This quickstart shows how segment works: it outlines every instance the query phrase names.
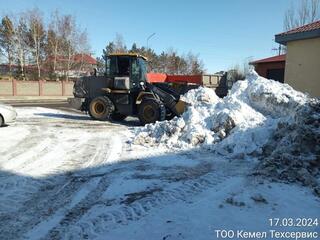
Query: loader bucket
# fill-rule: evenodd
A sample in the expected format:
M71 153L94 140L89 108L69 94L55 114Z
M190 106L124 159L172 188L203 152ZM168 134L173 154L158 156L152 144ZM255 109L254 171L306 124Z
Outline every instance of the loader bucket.
M185 112L187 105L187 103L181 100L180 100L176 103L175 107L176 113L178 113L179 116Z

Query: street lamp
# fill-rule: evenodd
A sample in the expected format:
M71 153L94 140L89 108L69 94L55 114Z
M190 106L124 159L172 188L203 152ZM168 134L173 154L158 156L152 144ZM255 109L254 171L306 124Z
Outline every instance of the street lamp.
M152 33L149 37L148 35L147 42L147 50L149 48L148 45L149 40L157 33Z

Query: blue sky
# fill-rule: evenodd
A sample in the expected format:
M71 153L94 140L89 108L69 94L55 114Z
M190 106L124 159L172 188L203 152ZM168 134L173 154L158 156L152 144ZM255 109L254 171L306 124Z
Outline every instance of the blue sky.
M31 8L37 7L45 13L45 17L49 19L51 10L59 9L62 13L74 15L81 27L87 29L94 56L100 56L106 43L114 39L116 33L121 33L129 47L135 42L140 46L147 44L147 37L153 33L157 33L149 40L149 46L155 49L157 53L172 47L180 53L186 53L190 51L199 55L204 62L207 72L212 73L221 70L225 70L236 64L241 64L247 59L255 59L268 57L277 53L271 49L278 46L274 43L274 35L283 31L283 18L285 11L289 8L292 1L288 0L270 0L266 1L250 0L170 0L151 1L145 0L121 0L116 1L100 0L83 1L61 0L50 1L38 0L0 0L0 14L15 13ZM294 4L300 0L293 0Z

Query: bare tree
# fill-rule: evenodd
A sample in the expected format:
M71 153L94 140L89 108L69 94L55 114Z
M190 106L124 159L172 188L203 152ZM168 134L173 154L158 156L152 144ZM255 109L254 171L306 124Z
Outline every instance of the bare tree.
M205 72L204 65L202 61L203 60L200 60L198 55L194 55L193 53L189 52L187 56L188 70L188 74L203 74Z
M8 63L9 67L9 72L11 76L12 73L12 65L14 58L14 42L15 32L13 23L11 19L7 16L6 16L2 18L2 19L0 27L0 46L1 50L0 53L2 53L5 57Z
M233 65L233 66L229 68L227 72L228 72L227 77L228 75L228 81L229 81L233 83L239 80L244 80L245 78L245 69L242 69L239 64L237 64Z
M58 11L59 10L55 10L51 16L51 20L48 27L47 40L46 53L48 61L49 59L49 63L51 66L52 73L55 77L55 75L57 68L57 62L58 58L62 45L62 38L61 33L59 27L61 24L61 17Z
M86 63L84 57L86 55L90 55L90 47L88 39L88 35L86 30L85 29L82 33L81 31L78 37L78 44L77 51L80 55L80 59L78 59L78 73L80 76L82 69Z
M36 76L39 80L43 76L44 66L49 66L48 70L50 70L50 77L56 77L57 70L60 66L64 67L66 79L69 77L71 70L76 71L81 70L82 66L86 63L84 58L85 54L90 54L90 46L87 32L78 28L74 17L70 15L60 15L57 10L52 13L50 22L46 24L43 19L43 14L36 8L12 16L4 16L0 21L0 58L8 63L10 76L12 73L12 67L13 63L17 63L22 76L25 77L27 61L36 67ZM119 46L126 47L123 43L121 45L121 39L119 36L117 42ZM78 56L82 56L80 60Z
M16 34L15 35L15 50L17 62L20 68L20 73L23 79L25 78L25 71L26 59L28 52L28 33L27 22L26 17L24 13L20 13L15 29Z
M297 8L292 2L290 7L286 12L284 18L284 30L287 31L300 26L313 22L319 19L319 0L301 0L299 5Z
M177 55L177 51L172 48L169 48L166 52L166 58L165 67L167 71L167 73L172 74L176 74L178 71L178 65L176 60L178 53Z
M65 77L67 81L69 80L70 70L74 63L74 56L76 52L77 42L78 40L76 23L74 17L70 15L66 15L62 17L61 22L59 26L59 30L62 34L63 43L62 46L62 54L65 59L66 57L65 71Z
M311 7L310 12L311 22L313 22L319 19L320 18L319 14L320 16L319 10L320 12L319 7L320 1L318 0L312 0L311 3Z
M296 25L299 26L305 25L308 21L309 17L309 10L308 1L306 0L302 0L300 4L301 4L298 10L297 14L298 18L296 20Z
M105 60L101 57L97 57L97 70L98 74L103 74L105 71L105 66L106 68L105 64Z
M108 55L112 53L126 52L137 53L147 57L149 61L149 70L156 72L172 74L201 74L205 72L204 65L202 61L199 56L194 54L190 52L186 55L180 55L175 49L171 48L158 54L156 54L154 50L150 48L138 47L136 43L132 45L131 49L128 50L121 35L117 34L116 39L108 43L103 52L102 58L106 61Z
M284 30L287 31L294 28L295 26L295 13L293 3L291 3L291 5L289 9L287 9L287 10L284 17Z
M29 43L32 54L38 71L38 75L37 75L40 80L41 77L41 67L42 61L44 57L44 48L45 42L46 32L44 28L42 13L36 8L27 12L28 23L29 33Z
M115 52L119 53L123 53L127 52L127 50L126 46L124 42L124 40L122 35L118 33L116 33L116 36L114 41L115 47Z

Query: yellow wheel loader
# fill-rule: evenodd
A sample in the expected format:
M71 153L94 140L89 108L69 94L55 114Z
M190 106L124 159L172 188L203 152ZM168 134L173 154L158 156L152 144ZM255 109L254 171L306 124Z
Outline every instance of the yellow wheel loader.
M98 76L82 77L75 82L74 89L74 98L69 101L78 106L81 110L87 112L93 119L100 120L122 120L129 116L137 116L142 124L153 123L157 121L162 121L182 114L185 110L185 102L180 100L180 95L174 89L167 85L163 84L154 84L148 83L146 78L147 70L147 59L139 54L127 53L122 54L111 54L107 57L106 64L106 68L104 76Z

